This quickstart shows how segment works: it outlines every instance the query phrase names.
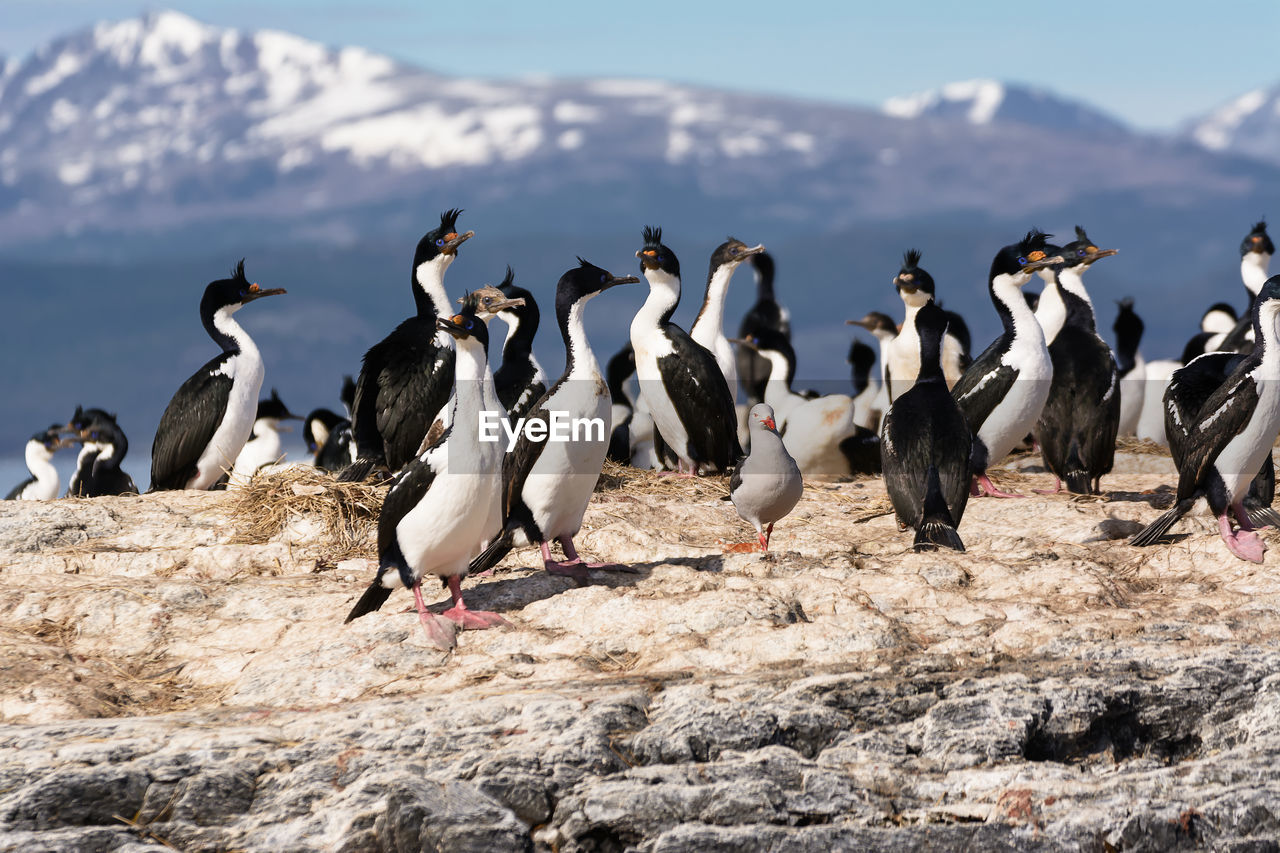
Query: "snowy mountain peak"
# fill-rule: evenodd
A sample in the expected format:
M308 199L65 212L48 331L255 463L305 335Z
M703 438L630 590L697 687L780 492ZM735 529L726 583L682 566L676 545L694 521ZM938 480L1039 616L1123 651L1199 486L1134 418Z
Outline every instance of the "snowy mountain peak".
M1121 122L1092 107L1036 88L1004 83L989 79L973 79L949 83L939 88L888 99L881 107L885 114L903 119L936 118L964 121L972 125L1021 124L1057 130L1096 133L1124 132L1125 128Z
M948 83L941 88L888 99L883 106L883 111L887 114L898 118L911 119L926 115L962 115L969 123L977 125L988 124L995 116L1006 94L1004 85L997 81L986 78Z
M1185 132L1194 142L1210 150L1240 154L1274 162L1280 162L1280 85L1269 89L1257 89L1244 94L1189 124Z

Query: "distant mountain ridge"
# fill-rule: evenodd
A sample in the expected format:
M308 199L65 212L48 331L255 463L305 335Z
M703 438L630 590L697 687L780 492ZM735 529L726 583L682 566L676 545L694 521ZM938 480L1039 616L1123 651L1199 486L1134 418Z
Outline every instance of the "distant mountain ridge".
M1268 89L1257 89L1242 95L1204 116L1189 122L1184 131L1186 136L1209 150L1242 155L1280 164L1280 84Z
M208 26L176 12L160 12L71 33L0 72L0 248L89 235L163 234L181 228L211 242L229 228L257 234L268 221L280 240L357 240L421 215L421 206L485 205L496 227L518 230L549 217L582 229L644 210L681 210L792 231L840 229L862 222L973 211L1007 216L1057 207L1098 191L1177 200L1242 197L1277 184L1274 167L1242 165L1187 142L1132 133L1119 121L1082 104L1029 88L976 80L890 101L885 110L719 91L652 80L494 80L452 77L412 67L358 48L330 48L278 31L245 32Z

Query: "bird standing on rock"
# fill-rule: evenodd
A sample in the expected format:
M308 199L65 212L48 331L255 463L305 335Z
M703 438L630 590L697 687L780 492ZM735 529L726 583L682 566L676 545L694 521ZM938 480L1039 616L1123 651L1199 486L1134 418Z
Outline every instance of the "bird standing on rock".
M462 210L452 209L441 214L439 226L423 235L416 248L411 273L411 286L417 312L366 352L357 382L351 415L353 438L356 444L358 461L342 472L340 479L353 482L366 479L376 468L394 473L414 457L435 418L448 401L452 389L453 367L453 347L450 336L438 333L436 319L453 315L444 286L444 274L456 258L459 246L474 235L473 231L458 233L455 225Z
M456 341L454 410L450 425L433 445L403 468L390 487L379 516L378 535L379 568L373 581L347 616L346 623L381 608L396 585L412 588L419 618L431 642L444 649L451 648L455 640L448 621L465 628L487 628L507 623L498 613L468 610L462 598L461 579L485 539L494 534L490 514L501 493L500 470L503 446L500 442L481 442L479 429L484 405L488 336L486 324L467 307L462 314L436 320L438 328ZM443 578L451 593L454 605L439 618L428 611L421 592L421 579L430 573Z
M733 397L715 357L670 320L680 300L680 264L674 252L662 243L662 228L644 228L644 245L636 254L651 292L630 325L630 338L634 349L641 396L647 402L657 432L677 458L682 473L686 476L727 471L743 455L737 434L737 419Z
M799 467L786 449L773 418L773 410L768 404L760 403L751 408L748 419L751 438L749 455L740 462L730 480L730 498L741 518L751 524L757 532L761 552L767 553L774 524L791 512L803 494L803 480ZM726 550L735 552L755 549L753 544L729 546Z
M940 546L963 552L964 546L957 531L969 497L972 438L963 414L947 389L941 359L947 318L936 304L928 301L910 318L918 345L919 370L913 385L894 401L883 422L880 445L885 485L900 525L915 528L914 549L918 551Z
M73 434L82 446L68 489L68 497L90 497L137 494L138 490L130 475L121 469L121 465L128 451L128 440L118 424L116 416L101 409L77 407L75 414L63 429Z
M242 259L230 278L211 282L206 288L199 309L207 333L224 350L182 384L169 403L161 419L152 445L151 490L209 489L230 470L251 433L264 374L263 360L254 342L232 316L245 305L263 297L286 293L284 289L263 289L246 279Z
M27 442L25 448L25 461L31 476L17 485L6 496L5 500L50 500L57 498L60 487L60 478L57 470L52 463L52 459L57 450L75 444L62 436L63 426L59 424L53 424L46 430L34 434Z
M531 436L528 429L523 430L503 463L503 532L471 563L469 574L491 570L515 545L539 544L545 571L586 580L588 569L624 569L619 565L584 562L573 545L606 457L611 436L611 397L587 337L584 316L586 302L612 287L640 281L636 276L617 276L580 258L580 265L566 272L558 281L556 293L556 315L566 350L566 371L533 406L529 419L548 426L540 440ZM575 429L562 441L550 433L557 417ZM550 542L558 540L566 555L562 562L551 558ZM586 426L583 434L576 434L578 424Z
M999 462L1032 431L1049 393L1053 367L1043 332L1021 290L1037 270L1062 261L1046 252L1047 234L1033 229L1020 242L1003 247L992 261L988 281L989 293L1005 331L971 364L952 391L974 437L971 469L974 477L972 495L986 494L997 497L1024 497L998 490L987 475L988 466Z
M1229 550L1241 559L1261 564L1265 548L1242 501L1280 432L1280 276L1273 276L1262 286L1253 308L1254 348L1205 402L1187 431L1174 506L1129 541L1136 546L1152 545L1204 496L1218 521L1221 535ZM1235 515L1240 529L1232 529L1229 512Z

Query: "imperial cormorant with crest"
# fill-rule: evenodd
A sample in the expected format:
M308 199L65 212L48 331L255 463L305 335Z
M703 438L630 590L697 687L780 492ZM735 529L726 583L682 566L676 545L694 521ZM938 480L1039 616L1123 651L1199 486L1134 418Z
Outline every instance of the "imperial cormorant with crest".
M264 374L263 361L254 342L233 316L241 307L263 297L286 293L285 289L263 289L246 279L242 259L230 278L211 282L206 288L200 304L201 319L208 334L223 350L181 385L162 415L152 447L151 490L209 489L230 470L252 431Z

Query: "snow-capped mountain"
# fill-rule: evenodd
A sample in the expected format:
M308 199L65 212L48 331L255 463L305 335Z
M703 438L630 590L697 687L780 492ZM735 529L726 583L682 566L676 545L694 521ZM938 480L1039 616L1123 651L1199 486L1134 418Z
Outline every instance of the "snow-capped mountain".
M881 107L886 114L901 118L931 117L964 121L973 125L1016 123L1056 130L1086 133L1123 133L1126 129L1123 123L1097 109L1076 101L1068 100L1041 89L1007 84L988 79L975 79L950 83L940 88L888 99Z
M1192 121L1186 129L1186 134L1197 143L1210 150L1244 155L1280 164L1280 85L1268 89L1257 89L1242 95L1205 116Z
M208 26L176 12L163 12L72 33L0 72L0 245L27 244L61 234L162 233L176 229L256 229L270 221L276 240L318 233L350 239L385 232L387 222L458 204L484 206L494 224L522 228L549 217L586 227L645 209L694 211L777 228L840 228L862 221L969 210L1009 215L1063 205L1084 193L1163 193L1189 197L1253 192L1258 178L1224 166L1210 153L1127 132L1120 123L1084 106L1029 89L980 80L890 102L885 110L719 91L652 80L496 80L450 77L392 61L359 48L330 48L281 32L245 32Z

